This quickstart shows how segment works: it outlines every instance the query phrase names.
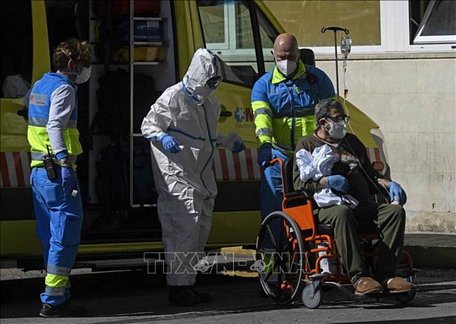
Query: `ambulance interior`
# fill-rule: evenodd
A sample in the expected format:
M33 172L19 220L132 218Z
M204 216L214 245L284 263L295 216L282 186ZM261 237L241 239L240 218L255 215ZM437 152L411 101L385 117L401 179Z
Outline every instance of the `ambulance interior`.
M149 143L140 135L140 124L150 106L167 87L179 81L176 35L177 23L172 13L172 2L161 1L149 11L134 13L134 32L130 34L129 21L130 9L121 8L109 18L105 9L106 1L71 1L45 0L50 53L63 40L73 37L90 40L93 54L91 80L78 87L79 116L78 127L84 152L78 159L78 173L85 212L81 243L122 242L160 240L161 232L156 210L157 194L154 189L150 160ZM207 1L197 1L207 47L213 50L225 61L224 70L225 81L251 87L260 73L270 68L273 62L270 50L277 32L262 14L258 14L265 63L257 65L253 42L250 9L246 1L233 2ZM7 75L19 74L31 84L32 50L30 1L18 1L12 9L3 4L1 9L2 39L4 46L2 50L1 83ZM238 183L228 181L220 185L215 211L222 211L229 203L226 199L230 195L240 201L239 210L248 205L248 210L258 210L258 181L248 181L241 190ZM13 189L6 192L5 199L33 215L30 189ZM129 47L131 34L134 38L133 53ZM2 208L2 213L14 213L14 209ZM120 100L125 106L107 106L109 102L118 105ZM107 83L111 88L102 88L103 79ZM108 84L117 76L119 83ZM108 83L106 75L114 76ZM112 98L105 97L111 92ZM109 116L109 111L117 117ZM138 93L147 97L141 98Z

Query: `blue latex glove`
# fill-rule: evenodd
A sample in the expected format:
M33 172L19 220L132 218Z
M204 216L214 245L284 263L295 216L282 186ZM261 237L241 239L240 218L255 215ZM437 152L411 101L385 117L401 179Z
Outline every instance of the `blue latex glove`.
M61 169L62 184L63 190L65 194L71 194L74 188L75 190L76 188L76 175L72 167L64 166Z
M265 168L268 166L269 166L269 162L271 161L272 157L272 145L268 143L266 143L262 145L261 146L258 153L258 155L257 162L260 167Z
M160 137L160 140L165 150L171 153L176 153L180 151L181 150L176 139L169 135L165 134Z
M238 153L242 151L246 148L244 143L242 142L237 141L233 143L232 153Z
M406 201L406 197L405 192L401 186L397 183L393 181L392 180L389 184L388 188L391 201L391 202L398 201L400 205L404 205Z
M327 177L327 187L343 193L346 193L348 189L349 184L347 179L344 177L340 175L332 175Z

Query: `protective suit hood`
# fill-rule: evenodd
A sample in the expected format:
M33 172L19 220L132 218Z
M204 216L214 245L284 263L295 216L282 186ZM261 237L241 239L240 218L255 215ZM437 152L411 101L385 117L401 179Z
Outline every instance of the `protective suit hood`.
M222 75L220 62L217 56L207 49L201 48L195 52L188 70L183 79L183 84L189 94L197 100L202 102L206 100L208 96L214 92L215 88L208 88L207 81L214 78L222 79Z

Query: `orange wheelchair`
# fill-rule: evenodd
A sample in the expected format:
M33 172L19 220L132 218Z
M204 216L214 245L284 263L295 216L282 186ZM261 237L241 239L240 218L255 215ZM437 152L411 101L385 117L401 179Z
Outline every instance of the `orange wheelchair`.
M323 292L328 291L332 287L338 288L348 299L356 299L353 293L353 288L349 277L344 271L340 256L337 253L332 226L328 224L318 224L313 213L312 202L304 193L294 191L292 175L293 171L293 158L285 160L275 159L270 163L280 163L283 187L282 211L272 212L262 221L256 243L256 261L260 282L265 294L271 297L279 303L287 303L295 301L296 297L301 294L302 303L309 308L316 308L321 304ZM364 231L358 233L362 249L361 253L367 265L375 268L375 243L379 240L380 236L375 225L372 221L370 224L360 224L359 228ZM417 270L413 268L412 259L409 253L403 251L398 273L410 282L414 281ZM407 303L415 298L415 289L406 293L394 294L395 299L402 303ZM382 296L376 296L378 300Z

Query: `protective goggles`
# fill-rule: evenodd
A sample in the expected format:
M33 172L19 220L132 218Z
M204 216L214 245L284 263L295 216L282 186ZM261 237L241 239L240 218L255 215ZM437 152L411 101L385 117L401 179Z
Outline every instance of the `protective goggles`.
M326 117L323 117L331 120L337 123L343 121L346 123L349 121L350 117L351 116L344 115L341 115L337 116L324 116Z
M210 89L214 89L217 88L220 83L222 79L221 77L211 77L206 83L206 84Z

